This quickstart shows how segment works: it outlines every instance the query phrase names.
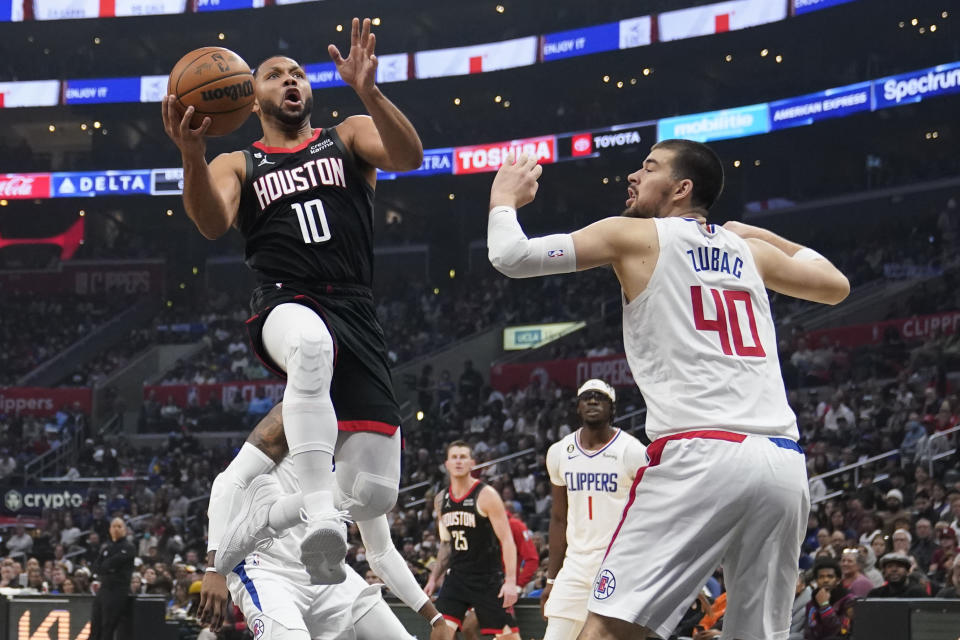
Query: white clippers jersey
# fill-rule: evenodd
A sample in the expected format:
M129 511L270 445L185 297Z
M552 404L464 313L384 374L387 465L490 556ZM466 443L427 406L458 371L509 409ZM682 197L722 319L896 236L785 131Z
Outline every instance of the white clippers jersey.
M704 226L685 218L654 219L659 237L660 255L646 290L623 308L623 334L627 361L647 404L646 430L650 439L694 429L715 428L742 433L799 439L795 416L788 404L778 359L776 335L767 294L746 241L714 224Z
M646 448L634 437L618 429L612 439L602 448L592 451L582 449L578 437L579 429L549 447L546 464L553 485L566 487L568 504L566 538L568 547L567 554L587 554L605 550L620 519L631 486L639 468L647 463Z

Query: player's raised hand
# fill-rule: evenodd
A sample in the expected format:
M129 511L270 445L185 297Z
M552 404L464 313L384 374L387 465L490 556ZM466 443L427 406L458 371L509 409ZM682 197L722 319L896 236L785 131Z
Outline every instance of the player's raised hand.
M359 18L353 18L351 30L351 44L347 58L343 58L338 48L333 44L328 45L328 52L335 64L342 79L358 93L374 88L376 79L377 59L375 53L376 36L371 31L371 19L365 18L362 23L362 31Z
M534 157L523 154L517 159L510 152L498 171L491 188L490 208L498 206L507 206L517 209L533 201L535 197L539 186L537 181L542 173L542 168Z
M498 598L503 599L503 608L507 609L513 606L517 602L519 595L519 589L515 583L508 582L504 582L498 594Z
M177 98L173 95L166 95L162 101L162 117L165 131L180 150L182 154L199 153L204 154L206 147L205 135L213 120L209 117L205 117L200 127L196 129L190 128L190 122L194 112L194 106L189 106L181 118L175 104Z
M199 605L196 616L202 625L209 625L211 630L215 632L219 631L225 619L228 593L225 577L218 573L210 571L204 574L201 586L201 593Z

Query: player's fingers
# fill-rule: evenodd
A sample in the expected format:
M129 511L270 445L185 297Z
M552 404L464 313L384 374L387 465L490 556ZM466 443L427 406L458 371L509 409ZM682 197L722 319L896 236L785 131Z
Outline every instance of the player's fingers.
M356 17L352 19L351 30L351 47L355 46L359 43L360 35L360 20Z
M169 116L169 96L165 95L161 101L161 105L162 119L165 126L167 125Z
M205 135L208 130L212 124L212 120L209 116L205 116L202 122L200 127L195 131L196 135L200 136Z
M531 171L535 180L538 179L542 175L543 169L542 165L537 163L533 167Z
M193 114L195 110L193 106L189 106L185 111L180 123L179 128L180 135L185 137L189 133L190 129L190 122Z
M370 34L371 26L371 21L368 17L363 20L360 36L360 43L361 47L366 48Z
M344 61L341 54L336 46L331 43L328 47L328 53L336 65L341 65Z
M376 37L374 33L370 33L365 47L364 49L368 56L373 57L374 49L375 51Z

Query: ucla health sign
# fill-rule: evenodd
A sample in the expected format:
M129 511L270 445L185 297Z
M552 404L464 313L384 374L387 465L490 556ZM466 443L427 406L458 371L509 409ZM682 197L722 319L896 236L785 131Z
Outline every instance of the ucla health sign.
M904 104L919 102L925 98L930 97L955 93L960 93L960 62L955 62L926 69L881 79L874 81L874 97L876 109L898 106Z
M760 104L692 115L661 119L658 123L657 140L661 141L666 139L679 138L704 142L762 134L770 132L768 104Z
M84 197L122 195L151 195L151 170L125 170L123 171L74 172L52 173L51 197Z
M843 117L861 111L868 111L871 107L871 93L872 83L866 82L769 103L770 123L772 130L776 130L811 124L818 121L838 117Z
M65 84L64 95L65 104L122 103L140 101L141 85L139 76L130 78L114 78L71 80L67 80Z

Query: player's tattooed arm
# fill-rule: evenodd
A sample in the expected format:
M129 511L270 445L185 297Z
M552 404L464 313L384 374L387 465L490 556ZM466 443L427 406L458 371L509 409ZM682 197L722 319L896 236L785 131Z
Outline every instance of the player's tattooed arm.
M435 498L434 503L434 516L437 522L439 537L438 551L436 559L432 567L430 576L424 590L427 595L431 596L436 592L438 584L445 573L449 565L450 557L452 552L450 535L440 520L441 507L442 501L442 494L438 494Z
M279 464L288 453L288 446L283 429L282 412L282 403L277 403L256 426L248 437L246 441L256 447L270 458L274 463Z

